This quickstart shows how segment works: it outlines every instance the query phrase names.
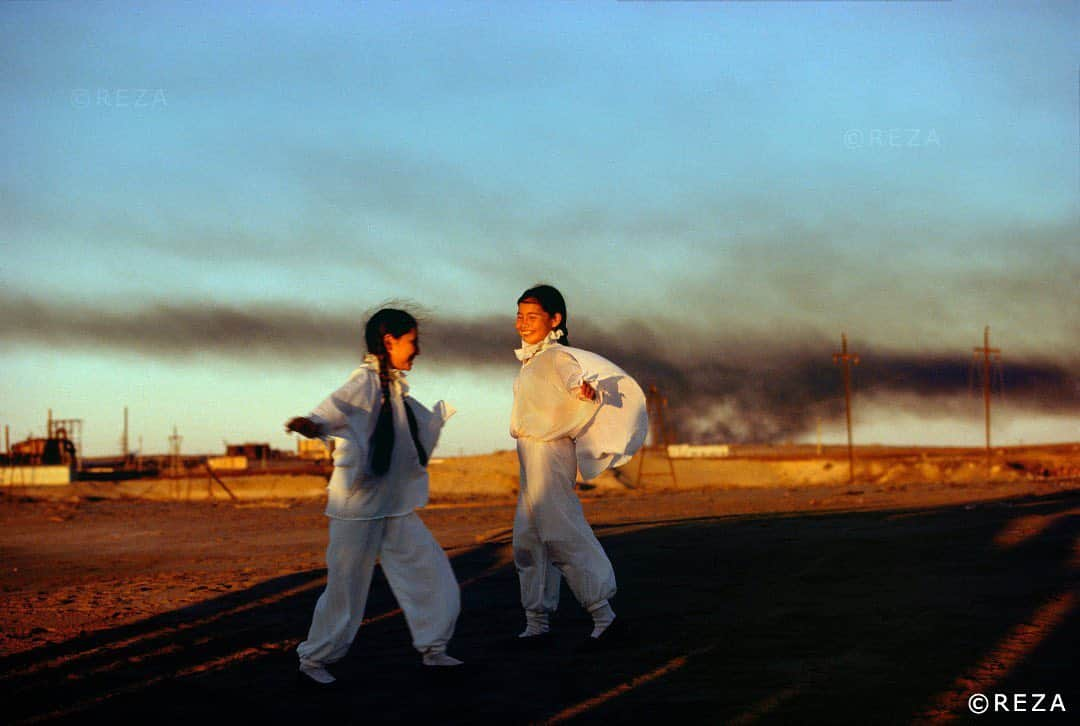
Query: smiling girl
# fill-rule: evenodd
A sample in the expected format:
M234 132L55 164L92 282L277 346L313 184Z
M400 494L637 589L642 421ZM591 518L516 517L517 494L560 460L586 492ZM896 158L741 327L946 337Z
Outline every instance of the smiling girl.
M549 617L558 605L560 582L564 576L577 601L591 614L595 626L584 643L590 650L613 643L623 635L622 621L617 620L610 602L616 591L615 575L610 560L585 519L579 499L573 491L578 472L588 481L608 468L626 463L643 442L648 428L643 395L639 386L617 366L595 354L569 346L566 304L560 292L550 285L539 285L525 291L519 298L516 327L523 344L515 353L523 364L514 385L514 402L511 417L511 435L516 439L520 465L520 488L513 535L513 550L527 626L518 636L520 643L539 644L549 632Z
M362 622L375 564L379 562L405 617L415 646L427 666L450 666L462 664L445 653L460 610L460 590L446 555L414 510L428 504L428 461L443 425L454 410L440 400L431 412L409 396L405 376L420 351L417 321L406 311L384 308L373 315L364 327L368 354L349 380L306 416L288 420L286 430L334 441L334 468L328 487L329 544L327 550L327 585L316 606L307 639L298 646L301 676L308 683L328 685L336 680L325 668L344 657Z

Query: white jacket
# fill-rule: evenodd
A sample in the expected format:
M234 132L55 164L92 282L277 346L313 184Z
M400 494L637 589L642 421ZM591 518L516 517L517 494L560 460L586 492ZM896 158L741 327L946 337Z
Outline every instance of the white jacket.
M514 403L511 415L511 435L515 438L528 437L548 441L568 436L575 441L578 467L582 479L589 481L609 468L626 464L644 443L649 429L645 396L637 382L612 362L595 353L557 343L552 334L534 355L524 357L521 370L514 384ZM577 396L582 381L590 383L598 392L597 401L588 401Z
M431 411L408 395L408 388L403 371L391 371L390 396L395 436L390 466L386 474L376 477L369 470L369 440L376 423L381 404L377 358L368 355L362 368L357 369L341 387L317 406L308 417L319 426L321 438L334 443L334 469L328 484L327 516L340 519L376 519L407 514L428 504L428 473L420 463L408 425L404 407L406 399L416 419L419 439L428 456L432 456L445 421L454 413L454 408L440 400Z

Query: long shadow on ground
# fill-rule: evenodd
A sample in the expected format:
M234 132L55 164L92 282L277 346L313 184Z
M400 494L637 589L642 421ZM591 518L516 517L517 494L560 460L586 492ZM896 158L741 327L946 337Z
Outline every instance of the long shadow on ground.
M974 691L1059 695L1070 712L1080 708L1074 659L1077 641L1078 498L1077 494L923 510L716 518L598 528L598 532L615 565L621 589L615 609L631 626L636 639L622 649L585 657L574 649L590 625L587 617L565 591L554 644L546 652L518 653L504 646L521 624L516 579L504 541L450 553L463 590L463 611L451 651L469 665L432 674L421 667L385 580L377 573L364 625L348 657L335 668L343 687L333 693L313 692L296 686L294 645L304 636L325 572L307 571L127 625L0 659L0 694L8 723L62 720L301 722L514 723L553 721L757 723L761 722L898 723L968 716L967 697Z

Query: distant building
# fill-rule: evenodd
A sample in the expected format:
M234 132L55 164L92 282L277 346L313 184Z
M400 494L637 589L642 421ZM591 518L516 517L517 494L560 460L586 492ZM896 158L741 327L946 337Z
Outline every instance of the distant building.
M12 462L30 465L68 465L75 466L77 462L76 449L73 443L65 437L55 438L30 438L12 445Z
M269 443L249 443L239 444L226 444L226 457L246 457L249 461L266 460L274 457L274 453L271 448Z
M44 438L29 438L24 441L13 444L9 453L0 457L0 485L6 486L19 485L27 486L66 485L75 479L78 465L77 449L74 443L65 436L61 428L59 436Z
M297 457L304 460L309 460L316 461L327 460L331 458L331 452L325 443L319 439L312 439L300 438L297 442Z

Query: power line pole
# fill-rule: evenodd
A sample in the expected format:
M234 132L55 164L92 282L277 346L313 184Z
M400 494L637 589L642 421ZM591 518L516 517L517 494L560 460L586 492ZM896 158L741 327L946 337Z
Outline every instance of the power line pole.
M977 347L973 349L976 356L982 355L983 362L983 392L985 415L985 425L986 457L988 473L991 469L991 378L991 357L1000 362L1000 349L989 347L989 325L984 328L984 344L982 348Z
M655 385L650 385L646 393L646 408L648 416L650 430L646 443L641 447L636 486L640 486L642 477L644 461L650 449L659 449L667 460L669 472L674 485L677 486L677 480L673 463L668 450L670 443L668 432L664 419L664 410L667 405L667 398L661 395Z
M846 334L842 333L842 351L833 355L833 364L841 364L845 398L849 467L849 483L854 483L854 462L852 432L850 378L850 366L859 364L859 356L855 353L849 353L847 346Z
M178 477L182 467L181 450L181 445L183 437L178 434L177 428L174 424L173 433L168 439L169 445L169 466L171 477Z
M128 426L128 408L126 405L123 410L124 414L123 419L123 430L121 440L122 455L125 463L127 462L129 451L129 440L128 435L129 431Z

